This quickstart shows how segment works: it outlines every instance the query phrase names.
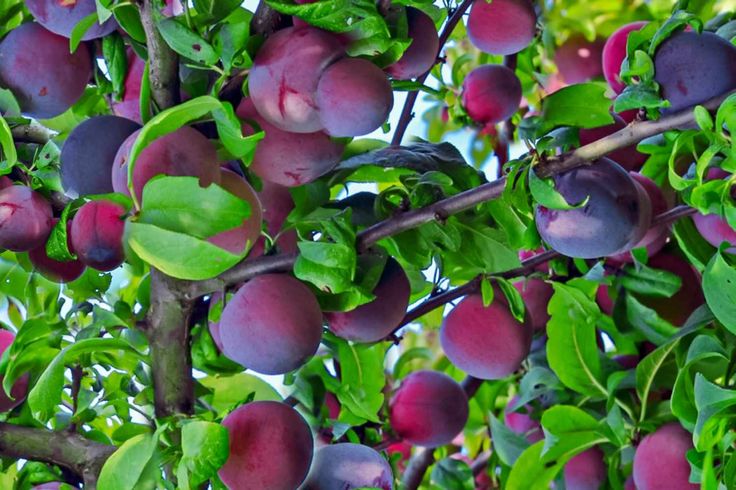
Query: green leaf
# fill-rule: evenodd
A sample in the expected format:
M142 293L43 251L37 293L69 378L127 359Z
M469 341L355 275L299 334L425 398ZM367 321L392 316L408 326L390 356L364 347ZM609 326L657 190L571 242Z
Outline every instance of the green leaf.
M17 154L13 139L12 132L4 117L0 117L0 147L2 147L4 159L6 160L8 166L12 167L16 165L18 161Z
M620 277L621 283L627 290L643 294L664 297L672 297L680 288L682 284L682 279L677 275L666 270L654 269L643 264L637 264L636 267L625 267L624 274Z
M545 430L545 446L542 455L542 463L548 463L563 459L568 459L575 455L600 443L608 442L608 438L602 434L600 422L586 412L579 408L567 405L556 405L543 412L541 423Z
M431 480L442 489L451 490L471 490L475 489L473 472L467 463L458 459L448 458L444 458L435 464L430 475Z
M128 70L125 46L122 36L116 32L114 32L102 38L103 54L108 71L112 84L114 93L119 96L123 94L125 78Z
M102 468L97 484L98 488L103 488L109 490L128 490L141 488L140 481L145 471L147 466L154 456L159 439L149 434L141 434L128 440L109 457Z
M197 380L204 386L210 389L213 393L209 404L220 414L227 412L246 401L252 394L255 400L261 400L282 401L282 397L279 394L272 386L262 379L251 374L245 373L240 373L230 376L210 376Z
M219 247L201 239L186 234L170 231L150 224L127 221L126 226L125 239L128 245L140 258L168 275L181 279L200 280L213 278L237 264L244 256L235 255Z
M696 450L703 451L719 443L723 440L718 434L718 424L720 416L732 417L733 408L736 404L736 391L723 388L711 382L700 373L696 373L694 390L695 396L695 402L698 412L698 416L693 435L693 440Z
M179 476L180 483L185 480L189 482L190 487L195 487L216 475L219 468L227 461L229 453L229 437L227 429L221 424L203 421L193 421L182 426L181 438L182 456L177 472Z
M495 417L491 416L490 418L491 440L493 445L493 449L504 464L512 466L523 452L530 445L525 437L513 431Z
M640 416L640 421L645 420L648 399L650 391L654 383L655 379L660 372L669 356L674 350L680 339L676 339L671 342L659 347L644 358L636 367L636 389L642 404Z
M351 344L345 341L339 341L337 351L342 375L340 387L336 393L338 399L344 410L341 411L339 420L354 425L360 425L366 421L380 422L379 412L383 405L384 398L383 389L386 381L383 372L383 366L386 346L379 343L373 345Z
M67 226L70 213L78 208L86 201L82 200L75 200L66 205L60 216L59 220L53 228L46 244L46 252L49 257L58 261L71 261L77 258L75 254L72 254L68 247L68 241Z
M494 290L489 279L484 276L481 281L481 291L482 299L484 307L490 306L494 299Z
M542 99L542 114L544 125L548 130L558 126L575 126L583 128L592 128L612 124L614 120L610 112L610 100L606 95L606 88L603 84L591 83L585 83L567 86Z
M507 280L503 278L496 278L495 280L505 297L509 305L510 310L512 314L516 319L518 321L523 323L525 318L525 305L520 292Z
M70 38L70 53L74 53L85 34L92 26L98 22L97 12L93 12L85 17L76 24L71 33Z
M434 356L432 350L426 347L413 347L403 352L394 365L393 370L393 375L395 379L400 379L409 373L409 365L412 361L417 360L431 361Z
M595 337L596 333L595 326L598 318L601 314L595 302L578 289L567 285L553 282L554 292L548 307L551 317L547 325L548 340L546 349L550 367L567 387L587 396L602 398L607 397L607 391L602 380L603 376Z
M648 340L657 345L661 345L673 338L678 333L678 329L666 320L660 317L655 310L646 306L642 303L632 294L627 294L625 298L626 308L626 320Z
M736 334L736 270L725 261L720 250L712 257L704 272L702 283L707 304L717 319L732 333Z
M196 62L209 66L215 65L220 57L210 43L178 21L174 18L164 18L158 22L158 29L167 44L177 53Z
M585 206L589 200L589 195L579 203L568 203L566 199L556 190L554 179L550 178L543 179L538 177L533 169L529 174L529 189L535 201L542 206L549 209L560 210L565 210L576 209Z
M564 466L567 460L559 460L549 465L542 464L542 453L545 445L545 441L540 441L525 449L518 458L512 468L506 483L506 488L517 490L548 490L551 483Z
M67 365L74 362L81 356L87 354L116 353L124 350L140 358L144 357L126 341L121 339L105 338L88 338L77 342L62 349L41 375L28 396L28 404L36 419L43 422L47 421L54 415L61 400L64 383L64 372Z

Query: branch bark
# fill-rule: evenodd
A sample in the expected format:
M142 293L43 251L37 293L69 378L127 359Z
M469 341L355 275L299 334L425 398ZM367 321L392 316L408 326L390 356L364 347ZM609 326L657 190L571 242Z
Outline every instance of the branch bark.
M107 459L117 449L113 446L103 444L89 440L80 435L66 432L58 432L42 429L14 425L0 422L0 456L13 459L25 459L54 464L67 468L83 479L85 483L85 488L94 489L101 469Z
M57 133L49 129L37 124L26 124L17 126L10 129L14 140L25 143L32 143L41 145L45 144L57 135Z
M178 73L179 67L178 56L163 39L156 25L155 9L154 0L143 0L140 9L141 20L145 32L148 50L148 55L151 93L153 100L161 111L175 105L180 101L179 90L179 78Z

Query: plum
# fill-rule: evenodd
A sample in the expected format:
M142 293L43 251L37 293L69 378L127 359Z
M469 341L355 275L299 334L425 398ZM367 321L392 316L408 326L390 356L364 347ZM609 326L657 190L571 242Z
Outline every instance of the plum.
M262 205L263 218L267 225L267 232L269 236L276 239L276 244L281 251L288 253L292 253L297 251L297 234L295 230L291 229L281 232L281 230L289 214L294 207L294 203L290 193L286 187L263 180L262 190L257 194ZM249 257L256 257L263 254L265 245L265 237L261 236L253 247L250 252Z
M469 410L467 397L461 386L451 378L442 372L423 370L414 372L407 376L393 396L389 406L391 426L399 436L413 445L432 447L448 444L462 431L468 418Z
M71 38L72 33L77 24L91 14L96 14L96 0L24 0L27 7L37 22L50 31L66 38ZM112 17L101 24L95 22L84 34L81 39L85 41L103 37L114 31L118 26L116 21Z
M399 324L403 318L409 303L409 298L411 293L409 280L401 267L394 259L390 259L386 265L381 277L373 292L376 297L373 301L346 312L332 312L324 314L330 330L340 337L357 342L376 342L388 336Z
M510 401L504 411L504 424L513 431L518 434L524 435L530 443L534 443L544 439L544 435L540 423L529 415L533 408L529 405L525 405L521 408L525 411L510 411L508 408L518 400L518 396L514 396Z
M18 252L28 251L44 244L53 226L51 205L42 195L25 186L19 185L13 185L0 191L0 248Z
M637 172L630 172L630 174L637 184L641 186L647 194L651 203L653 217L666 212L670 207L661 188L653 181L647 177ZM655 255L665 246L669 234L669 230L668 226L664 225L649 229L641 240L631 248L640 248L645 247L650 258ZM633 255L629 252L612 256L608 258L609 262L615 263L628 263L633 262Z
M565 464L564 471L565 490L598 490L607 479L607 468L603 459L603 454L597 447L593 447L578 454L572 458Z
M12 398L7 395L4 390L0 388L0 413L8 412L22 403L27 395L28 391L29 377L26 373L16 381L10 391ZM8 330L0 329L0 356L8 349L15 339L15 335ZM0 376L0 385L4 379Z
M124 207L112 201L100 200L88 202L81 206L72 221L71 232L71 244L80 261L88 266L101 271L110 271L121 265L124 260L123 239L126 211Z
M608 315L612 315L614 308L614 303L610 295L608 285L600 285L596 292L596 301L601 311Z
M620 77L621 67L623 62L627 55L627 42L629 34L634 31L638 31L649 23L645 21L637 21L625 25L616 30L606 41L602 53L602 67L604 76L612 90L617 94L623 92L625 85Z
M348 490L364 488L387 490L393 490L393 476L391 467L386 459L373 449L365 445L350 443L341 443L324 446L317 451L309 474L301 489L306 490Z
M279 30L267 39L256 56L250 72L248 84L251 98L260 115L271 124L282 130L297 133L310 133L324 129L319 116L316 95L318 82L325 69L344 54L344 50L339 42L332 34L307 26Z
M241 490L294 490L303 482L308 473L313 454L313 439L309 426L298 412L286 404L274 401L255 401L239 407L226 416L221 425L228 429L230 453L227 462L218 470L218 475L227 488Z
M386 72L394 78L400 80L407 80L416 78L430 70L436 61L439 49L439 40L438 33L431 18L421 10L409 6L406 11L408 26L408 37L412 40L410 45L399 60L386 68Z
M102 115L87 119L73 129L63 144L60 157L60 176L65 193L72 198L86 195L110 193L114 192L111 174L115 156L119 147L131 134L140 129L140 125L126 118L110 115Z
M200 185L205 186L220 182L220 166L215 148L206 137L192 127L184 126L175 131L155 139L139 154L133 173L133 185L138 201L142 200L143 188L148 181L157 175L180 176L190 176L199 178ZM136 131L125 140L117 151L112 169L112 182L115 192L131 195L128 188L128 161L131 149L140 131Z
M657 490L661 489L676 490L695 490L701 486L689 482L690 466L686 457L687 451L693 447L691 434L681 427L677 422L664 424L654 432L644 437L635 452L633 466L633 477L637 490Z
M521 101L522 91L521 84L518 78L512 70L502 65L482 65L472 70L463 81L462 96L462 103L469 117L474 121L482 125L495 124L511 117L519 107Z
M581 36L573 36L560 46L555 53L554 60L560 74L566 83L571 84L586 82L603 74L602 61L602 54L604 43L603 39L597 39L591 42Z
M18 102L23 113L34 118L50 118L61 114L71 107L82 95L92 74L91 54L85 44L80 44L75 53L69 53L69 40L51 32L37 23L26 23L10 31L0 44L0 85L12 91Z
M705 302L701 285L700 275L686 260L670 252L662 252L649 259L648 265L652 268L666 270L680 277L682 281L682 287L671 298L651 296L639 296L641 303L657 311L658 315L675 326L682 326L693 312Z
M581 128L579 131L579 137L580 145L583 146L610 135L626 127L627 123L618 114L612 114L615 123L594 128ZM636 145L632 145L627 147L616 150L606 155L611 159L629 171L638 170L647 161L647 155L641 153L636 150Z
M726 253L736 254L736 230L730 226L726 219L716 214L710 214L706 215L700 214L695 214L693 218L694 223L699 233L704 239L715 247L719 247L722 242L726 242L733 246L726 249Z
M85 265L78 259L67 261L58 261L49 257L46 251L46 244L42 244L28 252L29 258L35 269L45 277L51 281L64 283L73 281L81 276L85 269ZM71 227L72 219L67 222L67 246L73 254L74 253L70 238L71 234ZM56 225L59 219L54 219L52 226Z
M563 255L579 258L598 258L628 251L645 236L651 221L651 204L646 193L621 166L607 158L600 158L587 166L576 168L554 176L556 190L571 204L577 204L588 198L588 202L582 207L565 210L553 210L540 205L536 211L536 225L541 237L552 248Z
M111 106L115 115L127 118L138 123L142 123L140 108L140 98L142 77L145 69L145 61L136 55L136 54L131 48L127 55L127 72L124 81L124 90L120 101L112 101Z
M313 292L304 284L287 274L264 274L256 277L241 287L224 308L221 316L219 330L224 354L234 361L261 374L282 374L296 369L315 353L320 343L322 332L322 313Z
M445 354L454 365L476 378L492 380L504 378L517 370L530 351L532 331L528 316L524 322L519 322L512 314L502 292L496 287L494 300L488 307L484 306L482 297L478 294L468 295L450 311L443 320L440 332L440 343Z
M520 293L524 302L530 318L530 322L533 329L539 331L543 331L551 316L547 311L547 306L554 292L553 287L548 283L541 279L535 278L531 278L515 283L514 286Z
M469 14L467 24L467 34L472 44L482 51L493 54L506 55L517 53L529 45L535 36L537 19L533 3L529 0L494 0L490 3L486 0L474 0Z
M284 186L292 187L311 182L328 172L338 164L343 151L343 145L333 141L322 131L310 133L290 133L270 124L257 113L252 99L243 99L236 112L240 118L257 123L265 133L265 138L258 143L254 157L250 167L258 176L267 181ZM253 128L248 124L243 124L243 134L253 134Z
M242 225L233 229L222 232L209 238L207 241L234 254L239 255L245 252L247 248L252 247L261 234L262 218L261 204L255 191L245 179L230 170L221 169L220 186L232 194L248 203L250 207L250 216L244 220Z
M344 58L327 67L321 75L317 88L316 99L321 123L328 134L338 137L351 137L365 135L379 128L386 120L393 105L393 94L391 86L383 71L368 60L356 58Z
M654 60L656 82L660 85L662 98L670 101L670 106L662 110L663 114L675 112L699 104L736 88L736 48L730 42L715 34L707 32L701 33L683 31L675 34L660 44L655 53Z

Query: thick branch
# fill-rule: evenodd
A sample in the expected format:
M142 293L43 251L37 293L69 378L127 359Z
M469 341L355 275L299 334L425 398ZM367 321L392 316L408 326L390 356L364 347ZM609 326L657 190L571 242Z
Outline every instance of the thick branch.
M413 117L413 108L418 96L419 92L415 90L408 93L398 122L392 140L392 145L400 145L407 128ZM473 2L473 0L464 0L452 13L448 18L446 23L442 31L439 36L439 48L437 56L438 60L445 45L452 33L454 29L461 20L467 10ZM417 78L417 83L424 83L432 69L426 72Z
M140 11L141 19L146 36L148 55L151 93L153 100L161 111L177 104L180 99L179 95L178 56L166 43L158 30L156 23L154 0L143 0Z
M57 133L37 124L26 124L24 125L16 126L11 129L11 132L14 140L18 142L29 143L33 143L42 145L46 143L57 135Z
M191 313L193 302L183 297L180 291L184 290L184 282L165 276L161 271L151 269L151 304L148 316L148 335L152 365L155 411L157 417L165 417L176 414L189 415L193 413L194 397L194 385L192 377L192 366L189 327L189 317Z
M85 488L94 489L101 469L107 459L117 448L92 441L76 434L65 432L56 432L45 429L40 429L20 426L0 422L0 456L13 459L24 459L43 462L57 465L67 468L85 480Z

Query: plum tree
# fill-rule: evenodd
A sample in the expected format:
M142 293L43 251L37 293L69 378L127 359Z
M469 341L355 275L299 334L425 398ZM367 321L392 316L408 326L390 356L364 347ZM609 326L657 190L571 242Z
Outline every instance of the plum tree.
M0 191L0 248L21 252L30 250L44 244L52 228L52 210L50 205L42 195L25 186L13 185Z
M27 7L37 22L53 33L69 38L77 24L91 14L96 14L96 5L94 0L24 0ZM117 28L117 23L112 17L101 24L95 22L86 30L81 39L84 41L98 38L108 35Z
M262 211L260 202L255 191L246 180L239 175L229 170L223 168L221 171L220 186L232 194L247 202L250 207L250 216L246 218L241 226L220 233L209 238L208 241L236 255L240 255L253 246L261 234L262 220Z
M612 114L615 123L594 128L581 128L579 131L579 139L581 146L583 146L610 135L626 127L626 122L618 114ZM638 152L635 144L609 153L607 157L614 161L629 171L638 170L645 162L647 158L645 154Z
M145 61L140 58L131 48L127 55L127 72L125 76L122 96L119 101L113 101L111 105L114 113L119 116L127 118L138 123L142 123L140 111L140 103L141 83L145 67Z
M432 68L436 60L439 49L439 40L438 33L431 18L421 10L411 7L407 7L406 12L408 27L408 36L411 41L410 45L399 60L386 68L386 72L394 78L400 80L408 80L418 77Z
M37 118L48 118L56 116L66 111L81 97L92 73L92 67L89 50L85 44L80 44L74 53L69 54L69 40L51 32L37 23L26 23L12 30L0 43L0 85L13 92L24 114Z
M289 253L297 251L297 232L293 229L286 230L282 232L282 228L288 215L294 207L294 203L290 193L286 187L263 180L263 186L258 196L262 206L262 211L263 219L266 223L266 231L270 237L276 237L276 244L281 251ZM263 254L265 245L265 237L261 236L256 243L250 252L249 257L256 257Z
M272 401L255 401L239 407L226 416L221 425L228 429L230 451L228 459L218 472L219 477L228 488L242 490L293 490L303 482L308 473L313 454L313 440L309 426L298 412L284 403Z
M293 187L313 181L328 172L337 165L343 152L343 145L334 141L323 131L308 133L292 133L284 131L269 123L257 113L252 98L246 98L239 104L236 115L245 120L255 122L265 133L265 137L258 143L254 157L250 167L258 176L267 181L284 186ZM244 135L252 134L255 130L248 124L243 124Z
M433 447L448 444L461 432L468 418L469 411L467 397L461 386L446 374L435 371L422 370L413 372L405 378L390 400L389 410L391 426L399 437L414 445Z
M518 395L511 398L504 411L504 424L513 431L519 434L524 435L531 444L543 440L544 436L540 423L529 415L533 408L529 405L525 405L515 411L511 411L510 408L518 399Z
M475 0L472 5L467 23L467 33L472 44L482 51L493 54L506 55L517 53L529 45L535 36L537 19L532 2L528 0L494 0L490 2L483 0Z
M670 106L661 112L671 113L703 102L736 88L736 48L730 42L715 34L706 32L700 33L683 31L673 35L660 44L654 55L655 81L659 83L661 96L670 102Z
M565 210L555 210L539 205L536 211L536 225L541 237L551 248L564 255L580 258L595 258L625 252L641 240L647 232L651 219L651 204L646 193L621 166L607 158L601 158L589 165L559 174L554 177L556 190L571 204L577 204L588 198L587 203L582 207Z
M173 132L157 138L144 148L137 159L133 173L133 187L138 199L142 200L143 188L148 181L157 175L180 176L190 176L199 178L200 184L204 186L220 182L220 165L215 148L199 131L187 126L183 126ZM135 131L124 141L116 153L112 170L112 183L115 191L130 196L128 186L128 161L131 149L140 131Z
M342 58L325 69L318 82L316 97L320 121L328 134L338 137L351 137L367 134L379 128L386 120L393 105L393 92L390 84L383 71L368 60L357 58Z
M655 310L660 316L675 326L682 326L693 312L700 306L705 303L699 274L687 261L671 252L664 251L651 258L648 263L650 267L667 271L679 276L682 281L681 287L672 297L642 296L638 299L645 305Z
M80 277L83 273L85 269L85 265L78 259L67 261L58 261L48 256L45 243L27 252L29 258L35 269L45 277L50 280L57 282L70 282ZM73 220L67 221L67 246L73 254L74 252L70 239L71 233L71 224ZM54 218L52 227L59 220Z
M110 193L114 191L111 174L116 153L121 144L133 133L139 129L140 125L135 122L125 118L111 115L104 115L90 118L75 127L64 142L60 157L60 176L65 193L70 197L75 198L86 195Z
M667 211L670 207L661 188L653 181L647 177L637 172L630 172L631 176L637 184L641 186L648 195L652 210L652 216L658 215ZM670 232L668 226L657 226L649 229L642 239L631 248L646 248L649 257L656 255L665 245ZM620 263L633 262L633 258L630 252L611 256L608 260L614 263Z
M10 396L6 393L4 389L0 389L0 413L8 412L22 403L27 395L28 391L29 376L26 374L19 378L14 384L10 392ZM4 329L0 329L0 356L8 349L15 339L15 335L11 332ZM0 384L4 378L0 376Z
M535 330L543 331L551 316L547 311L547 306L554 292L553 288L550 284L539 278L529 278L529 279L515 283L514 286L520 293L523 300L530 319L531 326Z
M635 452L633 466L633 477L637 490L652 490L664 488L675 490L695 490L700 486L689 482L690 466L686 457L687 451L693 447L691 434L681 427L677 422L664 424L654 432L644 437Z
M323 129L323 124L320 119L316 97L318 82L325 69L344 54L344 49L336 38L329 33L310 27L299 27L280 30L268 38L255 57L249 76L249 88L251 97L260 115L271 124L282 130L297 133L311 133Z
M252 370L264 374L283 374L299 367L316 352L322 336L322 314L315 296L306 285L286 274L264 274L256 277L240 288L223 310L220 322L220 336L223 346L223 353L229 358Z
M614 92L618 94L624 91L625 85L621 80L620 75L622 64L627 55L627 41L630 33L639 30L649 23L645 21L637 21L625 25L619 28L606 40L602 53L602 68L604 76L609 85Z
M308 476L301 489L306 490L350 490L364 488L372 488L384 490L393 490L393 476L391 467L386 459L373 449L365 445L350 443L340 443L321 447L316 453Z
M607 469L603 459L603 453L597 447L593 447L578 454L572 458L565 464L564 473L565 488L568 490L598 490L607 479Z
M560 46L556 50L554 60L560 74L565 82L569 84L582 83L602 75L603 71L602 64L602 53L605 40L599 39L589 41L581 36L573 36L567 40Z
M494 301L488 306L484 306L482 297L478 294L468 295L450 311L443 320L440 332L440 343L445 354L452 363L470 375L482 379L501 379L515 372L530 352L532 331L528 316L524 322L519 322L513 315L501 291L496 286Z
M101 200L97 201L90 201L81 206L73 219L71 229L71 244L80 261L86 265L101 271L110 271L121 265L124 260L123 237L125 224L124 219L126 212L124 207L111 201Z
M325 318L331 331L342 338L358 342L375 342L388 336L399 324L403 318L408 306L411 291L409 280L401 267L394 259L390 259L387 263L380 279L372 293L377 297L372 301L347 312L330 312L325 314Z
M519 107L521 100L521 83L513 71L502 65L482 65L472 70L463 81L462 94L462 103L470 118L481 125L495 124L511 116Z

